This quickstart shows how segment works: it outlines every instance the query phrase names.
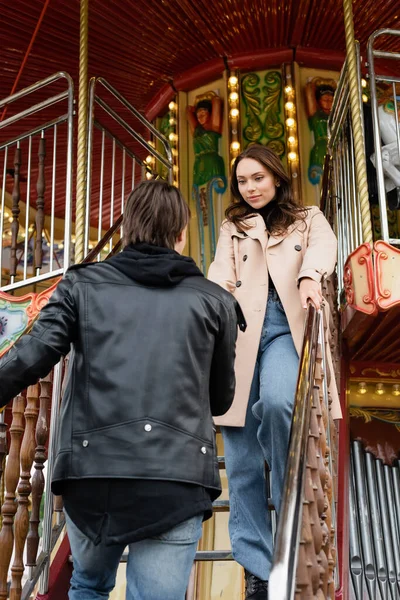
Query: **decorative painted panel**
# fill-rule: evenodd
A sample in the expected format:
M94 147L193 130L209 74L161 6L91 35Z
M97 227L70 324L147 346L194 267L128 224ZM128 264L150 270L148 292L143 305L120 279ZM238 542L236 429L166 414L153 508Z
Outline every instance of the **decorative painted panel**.
M227 188L226 169L224 158L221 151L223 146L221 139L224 125L223 114L223 99L218 90L207 87L191 92L188 99L189 103L186 110L190 141L189 146L191 193L191 199L190 203L191 211L197 222L197 230L195 235L198 241L200 269L206 274L215 254L219 228L223 218L224 210L224 203L223 196ZM192 256L194 256L194 233L193 222L190 231L190 243Z
M38 294L29 294L19 297L15 297L0 291L0 358L15 343L22 334L29 330L38 316L40 311L47 303L59 282L59 278L50 288Z
M248 73L242 76L241 83L242 111L242 145L244 149L251 143L259 143L265 145L275 152L282 158L285 154L284 117L282 94L283 81L281 72L276 70Z

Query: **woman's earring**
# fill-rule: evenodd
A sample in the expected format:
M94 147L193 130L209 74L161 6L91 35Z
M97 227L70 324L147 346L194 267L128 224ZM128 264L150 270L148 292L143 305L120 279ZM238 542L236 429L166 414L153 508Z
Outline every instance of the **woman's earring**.
M276 181L275 183L276 187L280 187L280 181Z

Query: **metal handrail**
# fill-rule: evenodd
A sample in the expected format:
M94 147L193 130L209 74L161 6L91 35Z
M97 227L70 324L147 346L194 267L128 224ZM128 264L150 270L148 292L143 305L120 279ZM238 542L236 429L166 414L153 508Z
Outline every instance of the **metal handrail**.
M375 31L369 38L367 45L368 68L369 72L371 97L371 103L376 165L379 206L382 238L384 242L400 244L400 239L390 239L387 212L386 194L385 187L382 156L380 129L376 88L376 81L381 81L392 82L393 86L396 82L400 82L399 78L377 76L375 70L375 58L383 58L400 59L400 54L396 53L378 51L374 49L374 44L377 39L384 35L392 35L400 38L400 31L386 28ZM397 126L397 134L398 144L400 144L399 138L400 132Z
M38 90L43 88L60 79L64 78L68 81L68 86L73 86L73 81L70 75L64 71L60 71L25 88L1 100L0 101L0 109L5 106L14 102Z
M292 600L294 596L298 553L301 529L303 506L303 493L305 482L305 471L307 455L307 446L312 404L312 395L317 352L319 325L321 315L309 301L307 310L304 328L303 342L301 351L289 448L283 494L280 511L273 562L269 580L269 596L275 600Z
M8 118L0 124L0 129L38 112L63 100L67 100L68 106L67 113L55 119L49 123L44 123L42 127L36 127L28 132L25 132L1 145L0 149L7 151L10 144L20 141L62 122L67 122L67 152L65 206L64 237L64 261L62 269L53 271L17 282L11 280L11 284L3 287L3 291L7 291L46 279L52 278L67 270L70 265L71 257L72 197L72 171L73 137L74 97L74 85L71 76L62 70L27 87L12 95L0 100L0 109L5 106L48 86L61 79L65 79L67 84L67 90L52 96ZM2 214L0 220L0 239L2 239L3 227L4 196L5 190L3 188L1 206ZM6 171L6 160L4 166L4 174ZM0 254L0 273L2 262Z
M174 164L171 146L166 138L123 96L106 80L102 77L92 77L89 83L88 124L87 161L86 198L85 229L85 237L84 244L85 252L88 247L92 176L92 161L94 128L99 121L95 118L95 104L99 105L106 114L110 117L137 142L153 157L168 169L168 179L171 184L174 178L173 169ZM103 99L96 93L99 84L106 90L136 119L162 144L166 154L166 158L157 150L146 141L144 137L140 134ZM137 158L136 155L123 144L108 130L99 123L102 129L109 134L115 143L116 143L132 156L138 164L149 171L149 165L145 164L142 160Z
M171 147L168 141L163 134L160 133L153 125L150 121L149 121L112 86L103 78L99 77L96 81L106 89L124 106L161 142L166 153L170 168L172 171L173 163L173 159ZM156 151L152 148L154 154L156 157Z

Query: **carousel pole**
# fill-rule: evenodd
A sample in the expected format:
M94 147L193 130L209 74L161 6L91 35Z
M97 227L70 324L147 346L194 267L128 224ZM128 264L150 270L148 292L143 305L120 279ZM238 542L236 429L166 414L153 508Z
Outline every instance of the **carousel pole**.
M347 56L349 89L351 114L352 120L355 151L355 161L356 179L359 196L361 214L363 241L372 244L373 240L371 223L367 176L365 148L361 113L360 94L360 88L361 82L359 76L357 65L357 58L355 42L352 6L352 0L343 0L344 18Z
M78 118L77 171L76 196L75 237L75 263L79 263L83 260L85 252L84 242L85 236L85 214L87 166L86 162L87 154L87 136L88 114L88 32L89 0L80 0L80 37L79 60L79 93Z

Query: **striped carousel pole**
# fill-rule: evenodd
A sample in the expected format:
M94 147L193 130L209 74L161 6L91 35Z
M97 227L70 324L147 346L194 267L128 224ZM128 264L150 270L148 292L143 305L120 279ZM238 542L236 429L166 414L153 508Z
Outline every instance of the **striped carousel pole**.
M87 158L88 94L88 30L89 8L89 0L80 0L80 38L79 61L79 93L78 118L77 170L76 197L75 236L75 258L74 262L78 263L82 261L86 250L84 246L85 234L86 185L87 173L87 167L86 162Z
M355 163L356 179L359 196L361 214L363 241L372 244L373 240L371 223L369 199L367 178L366 157L361 113L360 90L361 83L357 64L352 5L352 0L343 0L345 32L348 69L349 92L355 151Z

